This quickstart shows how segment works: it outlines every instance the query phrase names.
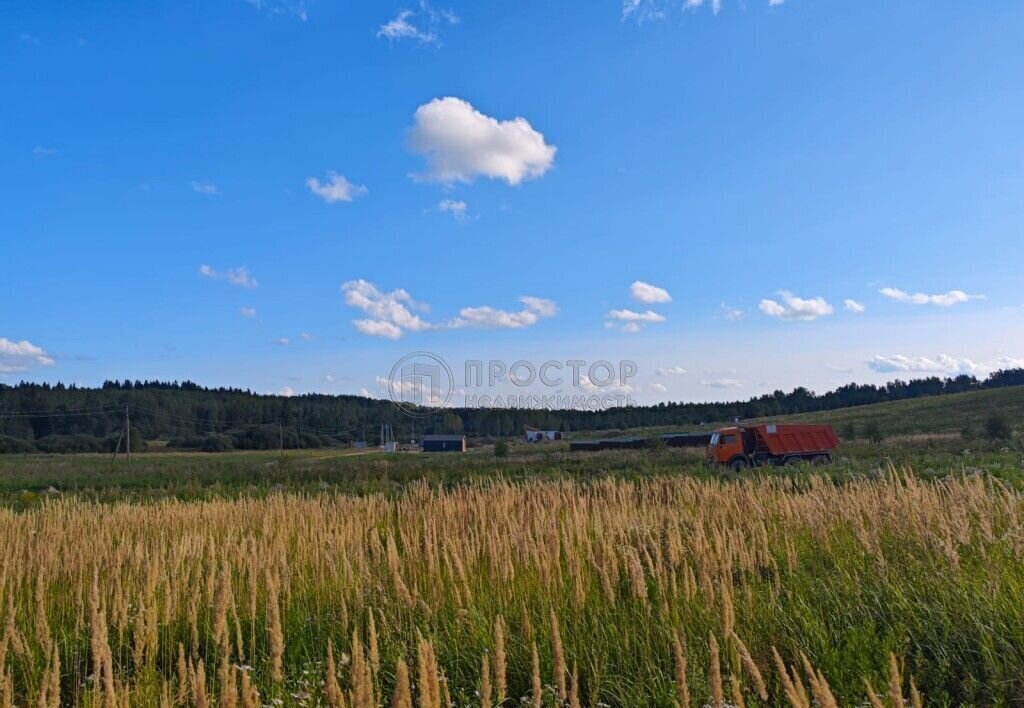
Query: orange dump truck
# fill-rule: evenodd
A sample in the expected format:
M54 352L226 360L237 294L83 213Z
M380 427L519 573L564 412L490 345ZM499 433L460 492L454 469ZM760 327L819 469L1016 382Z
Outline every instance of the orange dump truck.
M816 464L825 464L831 461L831 451L840 443L830 424L760 424L749 426L739 426L723 428L713 433L709 443L707 456L710 461L726 465L736 472L757 465L780 465L806 461Z

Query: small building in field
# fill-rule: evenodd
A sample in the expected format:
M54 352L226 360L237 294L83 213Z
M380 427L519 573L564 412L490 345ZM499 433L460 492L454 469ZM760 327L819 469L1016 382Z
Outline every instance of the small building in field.
M424 435L422 441L421 446L422 452L466 452L466 439L465 435Z

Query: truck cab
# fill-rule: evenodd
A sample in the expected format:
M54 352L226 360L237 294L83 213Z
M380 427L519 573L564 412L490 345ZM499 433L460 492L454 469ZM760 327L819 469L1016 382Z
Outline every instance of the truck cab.
M729 427L720 429L712 434L708 447L707 456L710 462L722 464L729 464L738 458L746 461L746 453L744 441L744 429L737 427Z

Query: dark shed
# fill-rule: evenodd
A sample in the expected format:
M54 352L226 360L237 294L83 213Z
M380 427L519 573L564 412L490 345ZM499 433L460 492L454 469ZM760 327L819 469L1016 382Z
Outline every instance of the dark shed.
M422 439L422 452L466 452L466 437L463 435L425 435Z

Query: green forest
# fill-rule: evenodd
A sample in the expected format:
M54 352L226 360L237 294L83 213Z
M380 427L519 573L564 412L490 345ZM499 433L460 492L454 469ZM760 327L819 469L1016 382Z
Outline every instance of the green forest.
M996 371L982 380L967 374L949 378L930 377L877 385L852 383L819 395L801 386L788 393L780 391L743 401L708 403L661 403L656 405L613 408L599 411L446 408L442 410L422 410L418 416L409 416L387 400L348 395L311 394L291 397L258 394L248 390L202 387L191 382L109 381L97 388L31 383L0 385L0 452L111 452L124 443L125 421L130 418L132 450L145 450L147 441L161 440L170 448L216 452L237 449L307 448L349 445L362 440L373 446L379 442L382 424L390 424L399 443L432 433L464 433L473 437L506 437L520 434L524 425L564 431L609 431L648 426L678 426L681 430L711 422L833 410L854 406L1024 384L1024 368Z

